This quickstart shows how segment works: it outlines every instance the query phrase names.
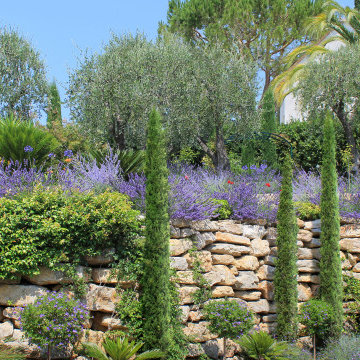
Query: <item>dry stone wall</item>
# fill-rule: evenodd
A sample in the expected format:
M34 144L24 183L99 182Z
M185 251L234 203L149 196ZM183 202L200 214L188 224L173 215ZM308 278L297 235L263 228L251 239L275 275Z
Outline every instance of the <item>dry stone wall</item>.
M189 336L193 343L189 348L192 357L205 353L214 358L222 354L221 341L208 331L201 309L194 302L194 297L200 288L198 276L199 272L208 285L210 292L210 297L215 299L228 298L246 302L255 313L259 327L270 332L274 331L276 324L276 311L273 282L277 252L276 243L277 230L275 226L262 221L250 224L230 220L218 221L204 220L195 222L173 221L171 225L171 265L176 271L176 279L178 286L185 334ZM104 255L87 259L87 266L77 268L77 274L87 282L86 302L93 318L86 325L82 340L100 342L106 329L125 329L116 317L115 306L119 298L115 288L117 280L111 273L110 264L113 260L111 252ZM32 302L48 289L59 290L63 284L71 281L61 273L42 268L39 275L19 278L15 280L0 280L0 340L8 338L10 344L28 347L28 341L23 338L18 317L18 307ZM306 222L298 220L299 229L298 238L298 297L299 303L305 302L315 295L319 287L320 234L321 230L320 220ZM340 242L343 272L360 279L360 224L344 223L341 227L341 237ZM237 347L233 344L227 351L226 356L232 357ZM122 281L119 286L126 288L132 284Z

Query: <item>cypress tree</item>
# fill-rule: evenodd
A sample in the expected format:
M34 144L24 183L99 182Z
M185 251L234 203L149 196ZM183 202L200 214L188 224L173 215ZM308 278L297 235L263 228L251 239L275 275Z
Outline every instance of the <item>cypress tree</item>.
M334 311L335 317L335 323L332 330L333 336L339 336L341 332L343 323L343 311L342 302L343 298L342 285L342 274L339 243L340 233L339 200L337 190L337 180L335 150L335 134L333 120L330 114L327 114L324 125L323 142L323 156L321 176L322 189L321 198L321 234L320 239L321 243L320 254L321 252L320 269L320 294L322 299L330 304Z
M280 200L277 217L278 222L277 229L278 234L277 239L278 256L277 256L274 281L275 293L275 301L277 305L277 327L276 331L279 338L285 340L292 340L296 338L298 324L297 323L297 299L298 295L297 286L297 275L298 271L297 266L297 237L298 229L296 217L292 199L292 161L290 155L287 154L282 165L282 190L280 194Z
M275 105L274 96L272 90L268 89L264 94L262 110L262 131L269 133L275 133L277 128L276 124ZM276 167L277 158L276 151L276 145L273 141L269 140L270 141L265 141L261 143L263 159L268 165L272 167Z
M50 84L49 89L48 99L47 120L47 126L48 128L52 128L53 124L56 123L60 125L62 125L61 104L60 96L55 81L54 81Z
M144 272L141 283L142 287L142 297L141 301L144 321L143 326L144 341L147 349L152 349L156 348L165 351L168 349L170 338L169 331L170 323L169 319L170 313L169 272L170 265L169 244L170 233L169 228L168 201L168 176L165 141L164 133L161 127L161 118L159 113L154 108L150 114L148 125L145 171L146 179L146 198L145 196L146 216L145 222L146 228L146 236L144 252Z
M355 10L356 9L360 11L360 0L355 0L354 3Z

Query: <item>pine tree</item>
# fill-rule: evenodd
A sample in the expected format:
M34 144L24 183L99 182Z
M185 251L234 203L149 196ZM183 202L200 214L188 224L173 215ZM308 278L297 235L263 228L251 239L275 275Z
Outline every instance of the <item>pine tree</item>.
M279 338L285 340L292 340L296 338L297 330L297 298L298 294L297 287L297 237L298 229L296 217L292 199L292 161L290 155L286 155L282 167L282 190L280 194L280 200L277 218L278 220L277 230L278 234L277 239L278 257L277 257L274 281L275 293L275 300L277 307L277 327L276 331Z
M146 237L144 253L144 272L141 283L142 287L142 297L141 299L144 323L143 328L145 345L149 349L159 348L163 351L167 351L170 341L170 337L169 333L170 323L169 319L170 313L169 274L169 240L170 236L169 227L168 204L168 176L165 141L164 133L161 128L161 118L159 113L154 108L150 114L148 126L145 173L146 177L146 218L145 222L146 228Z
M61 106L61 102L59 93L55 81L54 81L50 84L49 89L48 100L47 121L47 126L48 128L52 128L53 124L58 123L56 124L62 125Z
M330 304L334 311L336 321L332 330L334 336L339 336L341 332L343 323L343 312L342 301L343 297L342 286L342 274L339 243L340 233L339 200L337 190L337 180L335 150L335 134L333 120L330 114L327 114L324 125L323 146L323 159L321 175L322 188L321 201L321 235L320 239L321 243L320 254L321 252L320 269L320 294L322 299Z
M268 133L275 133L277 128L276 124L275 107L275 102L273 93L271 89L268 89L264 95L262 111L262 131ZM265 141L261 143L263 159L268 165L272 167L276 167L277 158L276 151L276 145L270 138L269 141Z

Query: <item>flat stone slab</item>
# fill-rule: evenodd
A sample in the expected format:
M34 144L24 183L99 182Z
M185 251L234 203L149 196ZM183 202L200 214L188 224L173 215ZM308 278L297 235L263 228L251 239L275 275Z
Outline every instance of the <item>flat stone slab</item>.
M6 306L10 305L15 306L24 306L35 302L36 298L46 294L47 288L35 285L0 285L0 305L4 305Z

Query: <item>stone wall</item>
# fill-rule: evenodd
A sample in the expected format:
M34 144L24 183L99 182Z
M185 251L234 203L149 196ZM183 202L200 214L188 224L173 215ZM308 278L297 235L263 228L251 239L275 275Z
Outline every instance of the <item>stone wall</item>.
M222 354L221 341L208 331L200 309L193 301L193 295L199 288L198 282L194 279L194 263L200 264L203 277L211 288L211 297L219 299L225 297L247 302L248 306L254 311L260 328L272 332L276 325L276 307L273 300L274 290L273 284L274 270L274 261L276 257L276 227L259 220L256 224L240 223L236 221L206 221L188 223L180 221L173 222L171 226L171 266L176 270L181 302L182 318L185 334L190 336L193 342L189 349L192 357L205 353L214 358ZM82 338L88 341L99 342L107 328L124 329L120 322L116 317L115 308L118 297L115 288L116 278L111 276L109 265L113 260L111 254L86 259L88 266L78 268L78 275L88 282L86 300L92 317ZM0 340L10 336L11 344L27 346L27 341L23 339L18 318L17 307L28 304L48 289L57 290L68 281L61 272L55 272L42 268L40 275L20 278L14 281L0 280ZM299 303L309 300L317 291L319 286L320 232L320 220L305 222L298 220L299 229L298 238L298 260L299 274L298 279ZM360 280L360 225L345 223L341 227L341 237L340 242L344 273L351 273ZM227 353L227 357L233 356L236 347L233 343ZM126 288L132 284L122 281L121 287Z

